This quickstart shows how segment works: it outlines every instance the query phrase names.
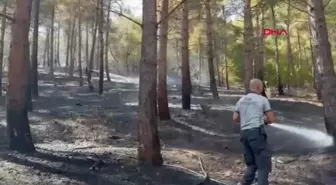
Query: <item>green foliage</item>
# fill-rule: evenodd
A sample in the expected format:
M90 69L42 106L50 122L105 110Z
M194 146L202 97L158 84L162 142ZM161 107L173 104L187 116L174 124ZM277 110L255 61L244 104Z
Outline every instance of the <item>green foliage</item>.
M308 27L308 15L306 12L306 4L302 2L292 0L291 15L291 23L290 30L287 30L288 35L284 35L278 36L278 42L281 78L284 84L294 80L297 85L312 84L312 64L310 42L309 44L310 37ZM228 55L230 63L230 79L241 80L243 65L244 48L242 43L243 39L243 23L241 11L243 0L232 1L228 0L222 2L226 7L225 15L234 15L232 21L226 24L224 22L221 8L218 8L220 4L216 1L218 7L213 7L214 21L214 35L217 47L215 52L220 56L224 56L224 45L222 41L227 39L228 47ZM273 28L273 22L270 9L271 4L273 4L276 12L276 29L286 29L286 25L288 21L288 0L252 0L252 10L255 20L256 12L260 12L261 4L264 8L265 16L265 23L264 28ZM277 80L276 77L275 53L274 36L265 37L265 48L264 75L266 80L272 85L276 85ZM190 29L191 31L190 47L192 55L197 55L200 46L204 54L206 48L204 15L202 15L202 20L193 22ZM326 15L331 45L336 46L336 5L336 0L331 0L326 9ZM289 74L288 70L287 47L287 37L289 36L291 40L294 66L297 79L288 79ZM201 45L197 43L200 36L202 39ZM336 50L332 49L333 55L336 58ZM298 35L300 36L300 40L301 48L299 48ZM257 25L254 19L254 27ZM219 64L224 65L223 60Z
M127 67L131 70L134 70L138 68L138 64L140 60L141 40L141 28L136 24L125 19L121 19L113 22L112 27L110 38L110 46L113 53L113 59L120 65L124 65L122 66Z
M227 55L229 66L229 78L235 82L240 82L243 71L243 58L244 54L243 37L243 26L242 11L244 0L211 0L211 10L213 18L214 53L219 61L220 69L224 70L224 59ZM289 81L295 80L297 84L301 84L312 83L312 66L311 51L309 42L310 38L308 30L308 14L304 12L306 9L306 4L302 1L291 0L293 7L291 7L291 27L288 31L292 46L294 66L297 79L288 79L287 40L287 35L279 36L278 40L279 46L280 71L282 80L285 85ZM141 28L129 20L122 18L117 19L113 18L111 27L110 38L110 50L113 55L112 58L116 64L123 66L128 65L132 68L137 68L140 60L141 38ZM57 3L56 16L58 21L62 26L63 31L67 32L70 24L76 14L80 11L83 19L83 24L89 24L91 29L96 13L96 0L46 0L41 2L41 18L42 26L47 26L50 21L50 11L52 3ZM190 11L190 38L189 42L191 66L198 69L198 60L201 56L206 63L207 51L205 12L204 1L190 1L189 5ZM273 23L270 8L273 4L276 14L276 29L286 29L288 14L288 0L251 0L254 29L256 25L256 14L261 12L262 7L264 8L265 18L265 23L264 28L273 28ZM178 9L169 16L168 45L168 66L175 68L179 68L181 55L180 48L181 9ZM265 79L272 85L276 85L276 75L274 36L265 37L265 56L264 67ZM331 45L334 47L336 43L336 0L325 0L325 3L329 2L325 9ZM123 0L113 0L112 7L117 13L121 7L123 14L132 17L132 12L118 5ZM170 0L170 11L179 4L180 0ZM298 34L300 38L301 50L299 50L298 43ZM334 48L331 53L336 57L336 51ZM227 47L227 53L225 53L225 43ZM206 66L202 71L207 71ZM136 21L141 22L140 17ZM225 9L223 13L223 5Z

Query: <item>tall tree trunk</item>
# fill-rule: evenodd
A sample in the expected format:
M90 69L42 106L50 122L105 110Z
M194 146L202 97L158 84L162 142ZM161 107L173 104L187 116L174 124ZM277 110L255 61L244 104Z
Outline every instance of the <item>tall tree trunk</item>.
M32 58L31 74L32 80L32 94L35 98L38 97L39 93L38 95L38 48L39 24L39 20L40 4L40 0L35 0L34 3L35 1L34 8L35 6L34 22L33 39L32 54L31 58Z
M75 36L77 36L77 31L78 33L77 27L75 26L74 36L73 41L74 42L73 45L72 57L71 58L73 59L71 59L73 62L73 73L75 73L75 69L77 69L76 66L78 66L77 61L77 40L78 42L77 38L79 38ZM75 25L78 25L76 23L76 18L74 21Z
M314 53L314 49L312 43L312 32L311 27L309 22L308 26L310 37L309 41L310 45L311 54L313 70L313 74L314 86L317 96L318 100L322 100L321 94L322 84L322 78L318 72L318 67L316 62L316 58Z
M230 88L229 81L228 66L228 62L227 58L228 52L227 48L228 40L227 42L228 38L226 37L228 37L226 32L225 31L224 40L224 55L225 71L225 77L227 89L228 91ZM222 11L224 23L224 26L226 29L227 25L227 18L225 12L225 6L222 6Z
M202 43L201 34L199 34L198 39L198 63L199 79L199 86L202 82L202 66L203 68L202 63Z
M252 51L253 47L253 43L252 39L253 35L252 14L251 9L251 0L245 0L244 9L244 66L244 72L243 70L244 81L245 93L249 92L249 83L250 81L253 77L253 64L251 60L253 53Z
M230 90L229 77L228 63L227 50L227 44L225 44L224 47L225 49L224 50L226 51L224 56L225 68L225 77L227 90Z
M299 66L298 70L299 78L297 79L298 81L298 85L301 86L302 84L303 79L304 78L300 77L302 72L302 51L301 47L300 34L297 34L298 51L298 62ZM297 29L297 33L300 33L299 29L298 31Z
M66 32L67 39L66 44L66 64L65 64L68 71L69 63L70 50L71 40L71 30L72 26L71 28L72 25L71 20L68 25L68 28Z
M215 34L213 38L214 48L213 46L214 50L214 58L216 62L216 70L217 76L218 86L221 86L222 85L221 81L221 77L220 73L221 75L220 70L221 72L220 65L221 67L220 62L220 58L217 51L218 49L217 43L216 41L216 37Z
M141 51L140 74L139 101L138 124L138 158L140 162L159 166L163 164L163 159L161 155L161 148L160 144L156 112L156 101L157 93L156 89L157 79L157 29L156 0L143 0L143 21L142 42Z
M56 6L55 2L52 6L51 17L51 29L50 50L50 74L53 78L54 76L54 30L55 14L55 6Z
M7 18L3 17L1 19L1 25L0 42L0 96L2 96L2 87L3 71L3 67L4 51L4 43L6 28L6 19ZM2 11L5 15L7 11L7 0L5 0L3 6Z
M33 110L32 97L32 72L30 62L30 47L28 47L30 46L26 47L26 54L28 57L26 62L28 63L28 73L26 78L27 82L26 93L25 104L27 105L25 105L27 109L27 111L31 112Z
M188 1L184 1L183 5L182 6L182 14L181 35L181 50L182 58L181 56L182 62L182 108L185 109L190 109L191 107L191 93L192 89L191 85L189 59L189 14Z
M103 31L104 21L104 13L103 9L104 5L104 0L97 0L100 1L100 6L99 23L99 41L100 39L99 56L100 54L99 59L100 64L99 73L99 94L103 94L103 90L104 74L104 35Z
M287 28L288 36L286 37L287 43L287 56L288 64L287 68L288 72L287 79L287 86L289 90L291 85L292 85L291 82L296 81L295 69L294 68L293 56L291 44L291 8L291 0L288 0L287 15L288 13L287 24Z
M256 18L256 34L257 38L255 42L256 46L256 51L254 65L254 77L259 79L263 81L264 89L263 87L262 96L267 97L265 90L266 87L265 86L263 74L264 58L264 38L263 34L264 22L264 9L265 8L261 7L261 10L260 15L258 11Z
M308 11L311 16L309 21L313 29L311 29L312 33L312 39L315 53L316 63L318 73L321 77L322 85L321 92L321 96L324 109L325 126L328 133L333 136L336 142L336 89L335 91L336 83L336 79L333 62L331 50L331 46L329 40L324 11L324 6L323 1L308 0Z
M70 46L69 50L70 54L69 59L70 59L69 63L70 61L69 70L69 76L72 77L73 77L74 71L74 67L75 63L74 58L75 52L74 54L75 42L76 39L75 34L76 17L75 14L72 21L70 40Z
M57 50L56 54L57 58L57 65L60 67L61 66L60 61L60 38L61 26L59 21L58 26L58 30L57 34L58 32L57 39Z
M89 25L88 23L84 24L86 25L86 38L85 49L86 63L86 68L88 68L89 64Z
M79 3L78 8L78 62L79 78L79 84L81 88L83 85L82 67L82 58L81 53L82 55L82 32L81 25L82 23L81 18L82 20L81 13L81 0L78 0Z
M111 1L109 1L108 6L106 22L105 39L105 57L104 62L105 60L105 66L106 76L108 81L112 81L111 80L109 72L109 67L108 54L109 38L110 29L111 23L110 17Z
M169 120L170 118L170 114L168 104L167 80L167 43L168 25L169 27L168 19L163 18L167 17L168 13L169 5L169 0L161 0L161 12L160 19L164 19L160 26L159 41L159 47L158 68L158 108L159 116L161 120Z
M100 63L99 56L100 56L99 53L100 49L99 51L100 44L99 39L99 29L97 35L96 39L98 40L97 43L97 47L95 48L94 67L93 69L97 71L99 71L99 61ZM99 21L98 23L98 29L99 27Z
M254 66L254 77L257 78L258 78L263 75L259 74L262 73L262 69L263 67L261 63L261 59L263 56L262 57L260 50L261 52L261 44L260 40L263 36L260 30L262 29L260 25L260 15L258 11L256 14L256 34L255 34L257 39L256 40L255 42L256 46L256 51L257 51L255 55Z
M177 61L181 60L180 59L179 52L180 48L179 41L182 39L180 38L181 39L176 39L175 42L175 52L176 56L175 54L176 60ZM180 65L177 64L176 73L179 74L180 69Z
M44 59L43 62L43 67L46 67L49 59L49 49L50 33L50 29L48 26L47 31L45 43L45 48L43 58Z
M29 61L29 53L27 53L27 47L29 47L29 43L28 39L30 26L31 0L23 1L17 0L14 17L14 21L12 24L12 29L11 36L12 34L9 62L8 84L7 103L7 128L9 140L9 149L21 152L33 152L35 149L32 139L29 124L27 109L25 102L26 98L26 93L23 89L27 88L28 84L27 75L28 77L29 66L27 61Z
M200 86L202 82L202 71L203 73L202 67L203 69L202 62L202 47L203 49L202 40L202 34L203 30L200 30L200 33L198 35L198 72L199 76L198 74L198 81ZM201 22L202 18L202 6L200 5L198 9L198 22Z
M277 82L278 94L280 95L284 95L283 86L281 77L280 68L279 54L278 43L278 37L276 36L274 37L275 49L275 53L276 69ZM273 28L275 31L276 27L276 19L274 10L274 6L272 3L271 8L271 10L273 22Z
M129 75L130 73L130 66L128 58L129 58L129 44L127 44L127 48L124 50L126 50L124 64L125 62L125 67L124 65L125 69L126 75ZM127 31L126 36L126 40L130 39L129 38L129 34L130 34L128 30Z
M93 68L93 63L95 51L96 38L97 32L98 22L99 10L97 9L96 17L95 18L93 31L92 36L92 42L90 55L89 66L86 70L87 76L88 86L90 90L93 90L93 86L91 80L91 76Z
M217 88L215 76L214 65L213 59L214 61L213 42L213 23L211 11L210 0L206 0L205 4L206 8L206 29L207 35L206 33L207 39L207 49L208 61L208 65L210 84L210 89L214 98L219 98Z

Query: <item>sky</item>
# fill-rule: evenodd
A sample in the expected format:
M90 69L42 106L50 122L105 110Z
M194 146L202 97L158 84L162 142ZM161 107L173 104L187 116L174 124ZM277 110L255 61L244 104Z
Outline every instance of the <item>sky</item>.
M123 2L125 7L130 9L133 13L136 17L137 16L141 17L142 15L142 0L124 0ZM237 18L239 16L235 14L229 16L229 19L233 20ZM241 14L242 9L238 11L240 11ZM237 6L236 4L235 6ZM235 9L234 7L233 9ZM238 4L239 6L239 3Z
M125 6L126 7L130 8L135 16L141 16L142 14L142 0L124 0L123 2Z

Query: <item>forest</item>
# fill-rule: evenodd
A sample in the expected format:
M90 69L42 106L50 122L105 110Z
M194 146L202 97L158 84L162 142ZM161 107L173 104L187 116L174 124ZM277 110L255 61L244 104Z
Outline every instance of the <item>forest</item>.
M240 125L231 119L237 100L249 91L250 79L257 78L262 80L265 88L263 94L269 101L278 118L278 122L267 126L268 140L273 152L270 184L293 185L336 185L336 113L336 78L334 61L336 50L336 0L141 0L0 0L0 139L0 184L35 185L39 184L56 185L105 185L109 184L124 185L138 184L167 185L207 185L235 185L242 179L245 167L240 139Z

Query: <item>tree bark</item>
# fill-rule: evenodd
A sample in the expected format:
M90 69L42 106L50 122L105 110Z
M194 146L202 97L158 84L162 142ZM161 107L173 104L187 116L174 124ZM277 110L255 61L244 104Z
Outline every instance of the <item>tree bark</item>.
M88 68L89 64L89 25L88 23L84 24L86 25L86 38L85 49L86 63L86 68Z
M93 68L93 63L95 51L96 39L98 25L98 21L99 11L97 8L97 11L95 19L93 26L94 26L92 36L92 42L90 55L89 66L86 70L87 74L87 78L88 84L89 89L93 89L93 86L91 82L91 76Z
M287 79L287 86L289 90L291 85L294 85L290 83L294 81L296 81L295 69L294 67L293 56L291 44L291 8L291 0L288 0L287 15L288 13L287 24L287 30L288 34L286 38L287 42L287 56L288 64L287 68L288 72Z
M70 63L69 68L69 76L72 77L73 77L74 69L74 64L75 66L74 61L75 63L74 59L74 55L75 41L76 40L75 33L76 17L75 15L74 15L71 28L70 40L69 53L70 53L69 60L70 58L69 65Z
M3 17L1 19L1 25L0 42L0 96L2 96L2 89L3 71L3 67L4 51L4 43L6 28L7 27L6 23L6 19L7 18ZM2 12L5 13L7 12L7 6L8 0L5 0L3 5Z
M202 56L203 58L202 48L203 50L202 38L203 30L200 30L200 34L199 32L197 40L198 41L197 46L198 44L198 52L197 50L198 54L198 85L200 86L202 83L202 78L203 80L202 76L203 70L202 71L203 65L203 61L201 60L203 60ZM198 14L197 19L198 17L198 22L201 22L203 13L202 11L202 7L201 4L199 4L198 9Z
M317 96L318 100L322 100L321 94L322 82L322 78L318 72L318 67L316 61L315 55L314 53L314 49L312 43L312 32L310 24L308 24L308 27L310 36L309 40L311 53L312 62L313 70L313 78L314 86Z
M259 11L256 16L256 36L257 38L255 44L256 42L256 51L257 51L255 56L254 67L254 77L256 78L260 78L258 79L263 80L263 52L262 41L264 36L262 35L263 27L264 26L260 26L260 16L264 16L261 14L263 13L259 14Z
M17 0L14 17L15 20L12 24L12 35L9 62L8 84L7 103L7 128L9 140L9 149L21 152L31 152L35 151L30 130L27 109L25 102L26 98L26 93L24 90L28 85L27 83L28 69L29 54L27 52L27 47L29 47L28 34L29 36L30 21L31 7L32 1L30 0L25 1Z
M103 31L104 21L104 14L103 10L104 4L104 0L97 0L100 1L100 5L99 24L99 35L100 45L99 49L100 54L99 59L100 63L99 63L100 68L99 73L99 94L103 94L103 90L104 74L104 35Z
M161 23L160 27L159 44L159 48L158 69L158 108L159 116L161 120L168 120L170 119L170 115L168 103L167 81L167 51L168 27L169 25L168 20L170 19L164 19ZM169 4L169 0L161 0L161 12L160 19L166 18L168 14Z
M275 53L276 69L277 82L278 94L280 95L284 95L283 86L280 71L280 65L279 56L278 41L278 37L276 36L274 37L275 49ZM275 5L271 4L271 10L273 22L273 28L275 31L276 27L276 19L274 10L274 6Z
M181 45L182 73L182 108L188 110L191 108L191 91L192 91L190 75L189 46L189 12L188 1L185 1L182 6L182 14L181 35Z
M111 1L109 1L108 6L106 22L105 39L105 60L104 58L105 64L105 68L107 80L110 82L111 81L109 69L108 52L109 40L109 36L111 23L110 14L111 5Z
M157 79L157 29L156 0L143 0L143 21L142 42L141 51L140 74L139 101L138 124L138 158L141 163L149 164L157 166L161 166L163 163L163 159L161 155L161 150L156 113L156 101L157 93L156 89Z
M78 62L79 78L79 86L81 87L83 86L83 82L82 67L82 32L81 25L82 23L81 18L82 20L81 13L81 0L78 0L79 4L78 9Z
M179 52L180 48L179 41L182 39L180 38L178 39L176 39L175 42L175 52L176 56L175 54L176 60L177 61L181 60L180 59ZM176 69L176 73L179 74L180 69L180 65L177 65ZM181 33L182 35L182 32Z
M256 17L256 33L257 39L255 43L256 43L256 53L254 67L254 77L259 79L263 81L263 83L264 87L262 92L261 95L267 98L266 92L265 91L266 87L264 81L264 57L264 38L263 34L264 22L264 7L261 7L261 12L259 16L259 11Z
M38 51L39 29L39 20L40 4L40 0L35 0L34 3L35 1L34 7L35 5L34 24L33 37L32 56L31 55L32 61L31 71L32 73L31 75L32 79L32 94L35 98L38 97L39 93L38 95Z
M72 55L71 59L73 62L73 66L72 70L74 74L76 69L77 69L76 66L78 66L77 57L77 45L78 47L77 43L78 39L77 41L78 36L77 38L78 31L77 28L76 19L74 19L74 30L75 28L74 33L73 42Z
M324 6L322 1L308 0L308 11L311 16L310 17L309 21L313 29L311 29L312 35L312 40L314 48L314 52L316 60L317 72L321 77L321 97L324 109L325 126L328 133L333 136L336 142L336 98L336 79L335 72L333 66L334 66L331 51L331 46L328 38L328 34L325 17L324 10Z
M61 66L60 61L60 37L61 27L60 22L58 22L58 26L57 39L57 49L56 54L57 58L56 56L57 60L57 65L60 67Z
M301 86L304 79L301 77L299 76L301 76L302 68L302 53L300 34L297 34L298 51L298 65L299 63L298 71L299 77L297 78L298 82L297 85L300 87ZM298 31L297 29L297 33L300 33L299 29Z
M223 44L224 44L224 55L225 71L225 78L227 89L228 91L230 88L229 81L228 66L228 62L227 58L228 53L227 46L228 42L227 33L225 32ZM225 14L225 6L222 6L222 11L223 17L225 28L227 27L227 18Z
M46 67L49 59L49 49L50 33L50 29L48 26L47 31L45 43L45 48L43 58L44 59L43 62L43 67Z
M253 54L252 51L253 47L253 43L252 39L253 35L252 15L251 8L251 0L245 0L244 9L244 66L244 72L243 70L245 93L249 92L249 83L250 81L253 77L253 64L251 60Z
M56 4L55 3L52 5L51 18L51 27L50 44L50 59L49 63L50 67L50 74L53 78L54 76L54 30L55 14L55 8Z
M28 73L26 78L27 82L26 93L25 103L26 105L27 111L31 112L33 110L32 97L32 72L30 62L30 47L28 47L30 46L26 47L26 54L28 57L26 62L28 63Z
M66 63L65 65L67 69L69 66L70 47L71 42L70 38L71 40L71 27L72 29L71 25L72 27L71 20L68 25L68 28L66 32L67 39L66 44Z
M213 59L214 61L213 42L213 22L212 18L211 9L210 0L206 0L205 4L206 8L206 29L207 35L206 33L207 39L207 49L208 61L208 65L210 84L210 89L214 98L217 99L219 98L217 88L215 76L214 65Z
M199 79L199 85L201 85L202 81L202 71L203 73L202 67L203 69L202 63L203 65L202 60L202 44L201 33L198 37L198 63Z
M213 46L214 50L214 58L216 62L216 68L217 78L217 82L218 86L221 86L222 85L221 80L221 71L220 66L221 66L220 62L220 58L218 54L218 48L216 40L216 36L214 34L213 38L214 48Z

